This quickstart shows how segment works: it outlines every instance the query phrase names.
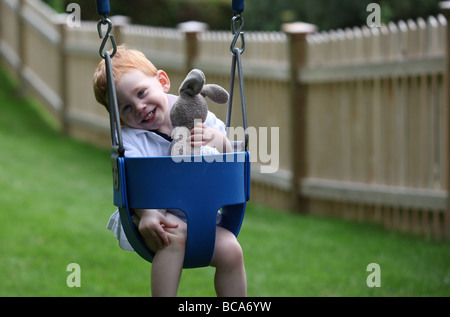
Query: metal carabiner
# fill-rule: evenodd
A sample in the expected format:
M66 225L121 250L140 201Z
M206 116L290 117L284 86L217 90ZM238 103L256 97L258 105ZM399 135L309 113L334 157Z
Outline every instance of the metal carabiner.
M241 32L242 29L244 24L244 20L242 16L238 14L236 14L232 19L232 29L234 36L230 46L230 50L233 55L235 54L234 51L237 42L240 37L241 39L242 44L240 50L240 54L242 54L245 50L245 41L244 32ZM238 22L240 23L237 29L236 25Z
M117 45L114 38L113 34L111 34L112 28L112 22L106 17L103 18L103 19L98 22L97 27L98 34L101 40L102 39L103 39L99 51L100 56L104 59L105 59L104 49L108 40L108 37L111 41L113 50L110 56L112 58L115 54L117 51ZM102 25L104 25L107 24L108 26L105 36L103 36L102 27Z

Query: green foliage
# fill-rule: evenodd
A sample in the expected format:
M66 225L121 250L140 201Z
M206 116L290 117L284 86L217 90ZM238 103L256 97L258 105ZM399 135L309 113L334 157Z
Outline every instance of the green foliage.
M131 1L115 0L110 0L111 15L121 15L128 16L133 24L137 24L175 28L178 23L194 20L205 22L213 29L230 29L230 20L232 15L231 6L227 0L135 0ZM99 20L96 8L96 4L94 0L77 0L76 3L80 4L81 12L81 18L84 20ZM69 0L44 0L59 12L65 11L68 4L75 1Z
M328 0L305 0L301 1L293 0L282 0L278 1L262 0L257 2L247 1L247 8L245 12L246 22L247 29L265 30L268 31L279 30L282 23L297 21L307 22L317 25L320 30L326 30L366 25L367 16L371 13L366 10L369 3L376 3L380 4L382 22L396 21L402 19L425 17L438 14L439 10L438 4L441 0L422 0L418 1L402 0L342 0L338 1Z
M391 21L414 19L421 17L425 18L430 15L436 15L440 12L437 4L442 0L342 0L338 1L332 0L257 0L247 0L244 13L246 30L279 31L282 23L297 21L307 22L317 25L320 30L326 30L366 25L367 16L371 13L366 11L368 3L378 3L381 7L381 18L384 23ZM230 20L232 16L231 5L231 0L135 0L131 1L115 0L110 0L111 8L111 15L125 15L131 18L132 23L156 26L175 27L178 23L190 20L195 20L208 23L211 29L220 30L230 30ZM82 19L89 20L97 20L98 18L94 0L76 0L81 8ZM44 0L60 12L64 11L68 3L73 2L72 0Z

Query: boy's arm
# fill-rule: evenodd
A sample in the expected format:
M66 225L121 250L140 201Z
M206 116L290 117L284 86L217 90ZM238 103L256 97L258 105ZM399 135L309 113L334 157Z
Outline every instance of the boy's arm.
M223 153L232 152L233 150L231 143L226 136L219 129L202 124L197 124L191 131L191 146L195 147L199 147L207 145L216 148L219 152Z
M229 139L219 131L220 135L220 136L223 140L222 139L221 144L223 144L223 151L218 150L221 151L219 152L226 153L233 152L233 147Z
M151 239L157 242L159 248L161 249L170 244L168 236L163 227L174 228L178 227L178 224L172 222L165 217L165 211L157 209L135 209L134 211L140 220L138 228L140 233L144 238Z

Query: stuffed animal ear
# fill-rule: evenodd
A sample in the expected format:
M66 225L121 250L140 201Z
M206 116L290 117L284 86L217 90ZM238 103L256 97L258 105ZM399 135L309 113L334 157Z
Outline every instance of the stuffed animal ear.
M190 96L194 96L200 93L204 85L205 81L205 77L204 73L200 70L196 69L193 69L186 77L182 84L181 85L179 91L180 95L184 93Z
M201 94L203 97L207 97L213 101L215 103L220 104L224 104L228 102L229 96L228 92L222 87L218 85L214 84L208 84L203 87Z

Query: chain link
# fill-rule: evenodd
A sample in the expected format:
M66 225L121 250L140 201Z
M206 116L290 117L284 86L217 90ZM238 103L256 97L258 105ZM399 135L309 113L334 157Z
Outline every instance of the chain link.
M234 52L237 42L241 37L241 47L239 50L241 55L245 50L245 41L244 32L242 32L242 29L244 25L244 21L243 17L239 14L235 14L231 21L232 27L232 32L234 35L234 37L230 46L230 50L233 55L235 54Z
M117 45L114 38L113 34L111 34L112 28L112 21L105 16L98 22L97 27L98 34L101 40L102 39L103 39L99 51L100 56L104 59L106 58L105 55L104 51L106 44L109 38L111 42L113 50L110 57L112 58L115 54L117 51ZM107 30L105 36L103 36L102 26L104 25L108 25Z

